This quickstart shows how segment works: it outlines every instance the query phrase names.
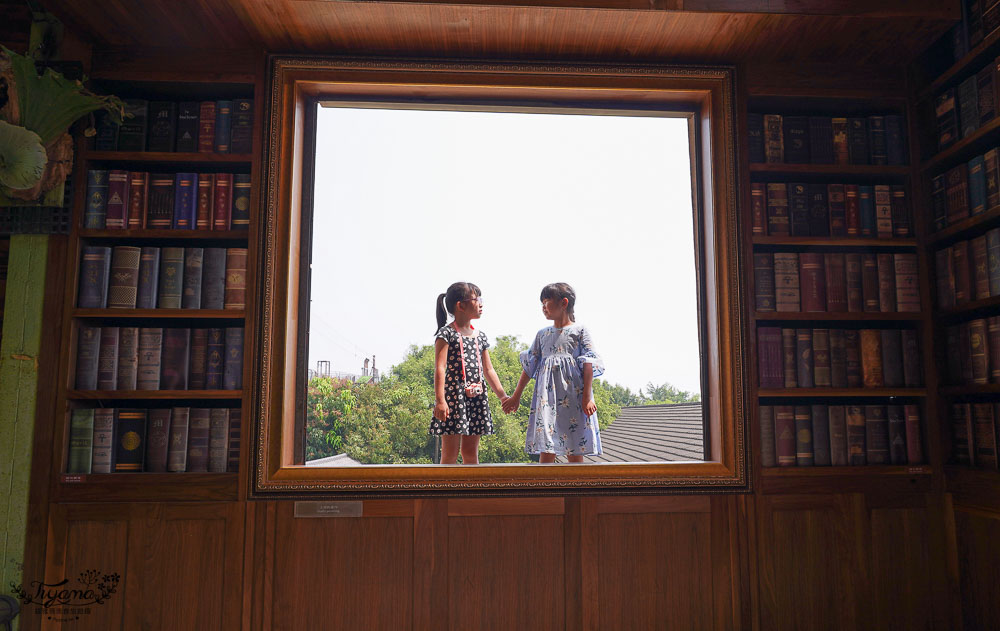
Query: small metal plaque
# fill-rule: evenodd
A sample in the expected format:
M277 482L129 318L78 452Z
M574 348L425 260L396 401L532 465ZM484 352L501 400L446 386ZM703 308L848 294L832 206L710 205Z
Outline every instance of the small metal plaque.
M363 512L363 501L296 501L294 505L294 518L349 517L361 517Z
M86 474L63 474L61 477L61 483L81 483L86 481Z

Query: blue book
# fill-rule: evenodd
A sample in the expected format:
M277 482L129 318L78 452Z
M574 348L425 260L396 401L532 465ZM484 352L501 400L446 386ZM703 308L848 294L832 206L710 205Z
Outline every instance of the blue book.
M877 237L877 232L874 199L874 187L870 185L863 185L858 187L859 193L859 203L861 234L862 237L873 238Z
M218 100L216 104L215 135L214 144L216 153L230 153L231 132L233 102L228 100Z
M984 155L979 155L969 161L968 166L969 171L968 180L970 208L970 215L980 214L986 210L986 184L984 160Z
M107 170L89 170L87 178L87 203L84 218L84 228L93 229L106 229L106 211L109 182Z
M194 173L177 173L175 181L174 210L172 228L177 229L192 229L196 228L198 175Z

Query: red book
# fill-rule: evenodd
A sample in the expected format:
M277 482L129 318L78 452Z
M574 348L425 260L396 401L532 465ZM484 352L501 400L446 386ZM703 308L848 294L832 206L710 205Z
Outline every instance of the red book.
M147 214L147 206L149 183L149 173L145 172L131 172L129 175L129 196L127 214L127 228L131 230L140 229L144 228L144 221Z
M202 173L198 177L198 186L196 206L196 221L195 228L199 230L211 230L212 226L214 207L213 202L214 198L215 180L215 175Z
M789 203L786 183L772 183L767 183L767 201L768 235L781 235L785 236L790 235Z
M106 214L106 228L110 230L120 230L125 229L127 202L129 192L128 181L128 172L123 170L109 170Z
M799 254L801 303L803 312L825 312L827 307L826 288L826 277L824 269L824 257L823 253L804 252Z
M781 327L758 327L758 346L757 350L759 363L759 384L761 389L778 388L784 388L784 375Z
M864 312L880 312L879 277L877 255L873 253L864 253L862 256L862 288L864 304Z
M213 201L214 207L212 230L229 230L231 219L232 190L233 178L232 174L226 173L215 174L215 189Z
M955 281L955 299L956 305L960 305L970 302L972 294L969 248L969 241L961 241L956 243L952 247L953 265Z
M827 312L843 313L848 311L848 304L846 280L846 261L844 253L828 253L824 255L826 288Z
M846 233L847 237L858 237L861 235L859 189L857 184L848 184L844 186L845 190L845 211Z
M888 253L879 253L877 256L877 267L879 290L879 304L881 312L896 312L896 304L895 268L892 254Z
M766 202L765 183L751 183L752 234L755 235L766 235Z
M780 466L794 466L796 462L796 439L794 406L783 405L774 407L775 427L775 447L777 463Z
M188 389L190 341L190 328L164 328L162 341L160 387L161 390L184 390Z
M843 184L829 184L827 188L828 201L830 217L830 235L833 237L842 237L847 236L845 188Z
M908 404L904 406L907 453L907 458L908 464L913 465L921 464L924 460L922 448L922 435L920 424L920 417L919 406L915 404Z
M862 279L862 257L860 253L849 253L845 255L845 267L847 306L847 312L864 312L864 299Z
M215 146L215 135L216 105L215 101L205 101L200 103L199 124L198 151L204 153L213 153Z

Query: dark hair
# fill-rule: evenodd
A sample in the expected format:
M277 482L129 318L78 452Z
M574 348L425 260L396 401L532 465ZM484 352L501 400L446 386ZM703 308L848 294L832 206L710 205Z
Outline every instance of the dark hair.
M448 287L447 292L439 295L436 301L436 316L439 329L444 326L447 321L447 313L454 313L457 302L481 296L481 290L475 284L466 282L457 282Z
M568 300L567 313L571 321L575 322L574 308L576 297L574 289L568 283L553 283L545 286L542 290L540 296L540 300L551 299L556 299L561 301L564 297Z

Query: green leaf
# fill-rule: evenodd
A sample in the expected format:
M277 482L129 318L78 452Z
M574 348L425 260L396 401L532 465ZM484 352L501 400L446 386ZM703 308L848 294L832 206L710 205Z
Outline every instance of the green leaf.
M0 184L12 189L30 189L41 180L47 161L47 153L37 133L27 129L0 120Z

